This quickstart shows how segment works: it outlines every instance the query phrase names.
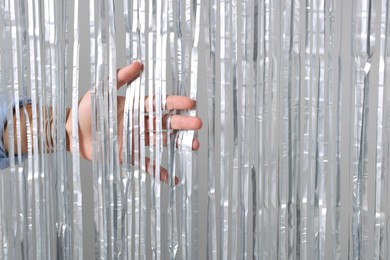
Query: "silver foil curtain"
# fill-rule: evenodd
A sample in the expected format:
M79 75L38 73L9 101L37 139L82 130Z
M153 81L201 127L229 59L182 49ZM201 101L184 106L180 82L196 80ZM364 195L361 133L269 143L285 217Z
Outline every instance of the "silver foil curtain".
M9 150L10 167L0 172L0 259L337 259L390 259L390 179L390 4L388 0L353 0L345 1L323 0L159 0L88 0L0 0L0 93L7 101L0 106L7 114L8 138L18 144ZM80 80L87 79L91 98L93 160L89 166L93 172L89 190L93 195L93 216L83 213L86 191L82 189L79 138L77 129L79 100L84 94ZM181 113L200 116L204 121L201 132L169 130L170 112L165 110L166 94L187 95L196 101L198 109ZM145 69L138 79L127 86L124 111L123 152L118 151L117 102L116 73L120 58L128 63L141 59ZM67 107L72 108L72 154L66 154L65 122ZM28 154L21 155L21 122L27 126ZM26 120L28 113L25 106L17 106L22 101L32 104L32 120ZM88 235L83 223L94 221L93 237ZM199 152L192 151L192 141L198 137L202 146ZM168 183L160 182L161 166L168 171ZM94 238L93 247L87 248L86 237ZM147 146L145 135L154 140L155 145ZM167 145L162 141L167 134Z

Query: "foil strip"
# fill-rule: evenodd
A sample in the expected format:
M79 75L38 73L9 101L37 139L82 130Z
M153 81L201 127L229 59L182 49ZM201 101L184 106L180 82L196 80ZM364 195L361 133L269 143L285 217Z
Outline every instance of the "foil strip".
M388 258L387 214L389 110L388 71L390 66L388 41L388 2L357 1L353 10L347 10L350 4L331 1L286 2L258 1L231 2L177 1L172 0L161 3L128 1L130 12L128 21L135 22L128 31L127 49L132 49L129 61L137 57L146 62L145 76L128 88L126 106L124 168L120 177L115 136L115 90L114 19L112 2L90 2L94 13L90 21L91 70L94 143L94 178L96 234L96 258L167 258L199 258L201 249L207 246L207 257L212 258L316 258ZM72 1L59 3L18 0L1 2L1 93L7 92L7 115L10 125L14 119L11 102L26 99L32 91L33 121L27 123L28 151L26 164L21 168L20 143L21 114L28 111L15 106L16 127L9 126L9 137L19 142L18 156L10 158L10 175L1 173L0 256L6 258L52 258L67 259L83 248L76 245L76 227L81 219L76 210L81 209L77 176L73 175L73 185L67 175L64 146L65 88L68 82L77 81L69 70L80 57L76 53L73 61L66 58L70 48L67 29L72 35L70 22ZM146 90L151 97L156 94L161 117L164 113L165 86L173 85L172 92L196 98L200 76L195 68L199 67L202 45L206 54L204 65L207 73L208 163L208 227L201 226L202 211L198 193L197 158L188 148L196 134L182 131L168 138L168 186L159 183L159 179L148 180L144 174L148 164L143 155L152 154L150 166L164 165L163 132L150 121L150 140L161 139L158 147L145 148L144 107L149 106L148 118L154 118L152 98L144 105ZM48 138L42 130L49 117L50 106L53 110L53 152L42 156ZM353 26L342 26L350 20L345 11L353 16ZM179 186L173 185L175 173L181 177ZM226 7L227 13L219 20L215 16ZM215 207L215 198L227 203ZM24 7L28 16L19 14ZM352 37L342 37L352 30ZM219 81L225 88L215 87ZM152 213L152 198L156 202ZM207 233L207 242L201 238ZM202 39L197 47L196 38ZM253 211L252 220L247 217Z
M6 16L8 20L4 29L5 31L5 37L8 41L6 44L6 59L9 60L9 64L4 64L4 71L9 74L5 76L5 87L7 94L7 98L6 102L9 104L13 102L13 98L19 99L17 83L18 83L17 51L17 49L15 7L12 2L6 2L4 7ZM7 193L10 197L10 201L9 205L11 214L6 214L5 219L12 219L7 221L9 223L9 227L7 231L8 235L7 241L9 244L9 250L7 250L6 256L10 258L16 257L16 248L13 246L16 241L17 223L15 199L16 199L16 190L13 189ZM17 141L16 130L13 123L14 117L11 110L7 110L7 123L9 131L9 139L12 144ZM10 173L11 175L9 181L12 186L16 186L16 181L15 177L16 173L15 157L10 157ZM9 154L15 154L15 147L13 146L9 147ZM20 125L20 118L19 114L16 114L16 123ZM19 109L16 109L15 113L19 112ZM4 203L3 205L8 205Z
M133 210L131 206L134 204L134 218L132 219L135 224L134 229L132 228L133 224L132 222L129 222L129 226L131 233L128 234L132 237L128 239L130 242L134 239L133 243L129 243L131 255L132 256L136 257L139 251L137 243L139 243L139 204L139 199L135 196L139 196L139 186L136 182L136 178L138 178L137 173L137 169L133 169L135 170L130 172L130 179L129 188L134 189L134 193L130 190L131 195L127 195L127 198L130 198L129 203L129 209L131 214ZM134 123L132 119L132 114L134 110L134 106L135 90L133 87L130 93L130 103L129 118L130 116L129 125L129 137L133 137L132 136ZM130 147L130 155L129 157L131 161L131 154L133 153L134 145L131 138L130 139L129 149Z
M241 120L240 133L241 131L240 140L240 161L241 159L240 167L242 170L240 178L240 189L241 199L240 204L241 212L241 239L241 254L238 255L243 259L248 259L249 249L248 237L249 197L249 180L251 172L250 154L250 150L244 147L251 147L250 138L250 128L244 126L249 125L249 119L250 115L249 111L250 103L250 82L252 82L250 62L253 46L252 30L253 30L251 26L253 23L251 12L253 8L251 1L241 1L241 25L244 30L242 30L240 39L242 39L241 43L241 64L238 65L242 72L238 69L238 75L242 74L241 94ZM238 30L240 27L236 26Z
M215 192L216 186L216 178L214 174L216 165L216 154L215 156L216 139L214 135L215 128L216 114L215 110L216 106L216 82L215 78L216 66L215 62L216 32L216 19L217 15L216 6L216 1L210 1L203 7L205 11L208 11L204 18L205 20L204 24L205 38L205 48L209 53L206 52L205 64L207 76L206 79L207 90L208 124L208 133L207 137L209 145L208 146L207 156L208 160L207 183L207 191L208 195L207 206L207 228L206 255L208 259L217 259L217 230L216 207L216 196Z
M305 259L310 259L315 257L314 246L312 244L315 239L312 227L314 224L313 207L314 183L315 173L314 169L316 160L315 156L311 156L315 150L315 141L313 134L316 130L315 126L316 112L315 108L317 99L316 90L316 71L313 67L317 64L315 63L316 53L316 47L313 42L316 28L313 28L313 1L307 1L305 8L306 21L305 26L306 31L305 38L304 68L305 74L305 86L303 91L304 95L304 113L303 118L304 122L303 131L303 173L300 178L307 181L303 182L300 196L302 221L300 230L302 238L301 249L301 257Z
M286 3L281 3L280 8L284 20L283 27L279 32L282 39L281 46L282 50L280 54L280 74L278 75L280 88L280 93L278 93L281 102L279 116L284 119L280 123L282 130L278 131L278 133L281 142L280 147L279 177L278 181L280 202L279 209L280 213L279 220L280 224L279 233L280 238L279 253L281 259L288 259L291 254L289 246L290 226L288 219L288 205L291 200L289 193L291 188L289 184L293 184L293 179L289 173L290 164L289 157L292 156L291 147L289 145L290 134L289 121L289 110L290 112L289 102L292 90L292 85L290 80L291 76L291 72L286 66L291 58L289 50L291 49L291 40L293 32L291 31L292 23L292 9L290 4Z
M312 183L315 188L313 200L313 222L314 230L318 230L314 242L315 244L314 257L318 259L324 259L325 247L326 210L326 193L325 189L326 183L326 172L327 164L325 142L325 122L324 104L326 101L324 94L325 71L324 66L325 58L325 7L323 1L313 1L312 6L312 27L311 25L312 35L311 60L313 69L312 72L312 99L316 104L315 115L316 119L311 121L313 129L315 133L317 140L310 145L316 150L315 160L316 174ZM314 104L312 102L312 109L314 108Z
M265 178L264 165L265 156L262 156L265 146L261 144L265 143L263 131L263 108L264 88L262 84L265 74L265 66L266 62L265 55L266 50L265 45L265 34L266 30L265 23L265 5L264 1L260 1L257 5L255 2L254 11L254 69L254 98L253 107L254 135L255 138L260 148L256 149L255 150L253 162L256 163L252 169L252 176L253 188L252 192L253 196L252 200L253 206L253 258L265 258L265 251L262 246L267 243L267 240L262 241L265 229L262 224L265 217L263 213L265 210L264 206L263 193L265 189L263 178Z
M153 196L152 201L152 214L154 214L154 226L153 224L154 240L152 246L153 259L161 259L162 227L162 193L160 180L161 180L162 153L163 151L163 130L162 126L163 110L165 106L165 97L163 98L166 92L166 68L167 52L166 54L167 46L167 29L168 24L167 15L168 6L167 1L158 1L155 6L156 10L156 50L162 50L160 51L156 51L154 89L155 115L154 113L155 121L155 147L154 178L152 182L152 192Z
M169 202L167 206L167 219L168 225L167 229L168 235L166 241L166 247L168 250L165 254L164 258L175 259L177 255L179 245L178 236L178 229L177 225L178 221L177 214L177 205L176 201L177 197L176 182L176 153L175 151L177 146L176 139L177 134L171 127L171 117L170 115L166 121L167 147L167 159L168 181L169 189L168 194ZM178 77L177 72L178 68L176 55L177 51L176 38L177 38L176 25L177 18L178 13L175 5L175 1L171 0L168 3L168 24L169 46L169 58L167 57L170 63L169 68L171 72L171 77L172 93L176 93L178 86ZM169 113L172 115L172 112Z
M121 214L122 228L122 256L125 258L130 258L131 256L132 241L131 237L132 229L132 196L128 195L131 190L132 175L130 174L131 160L131 146L130 144L131 140L129 137L129 122L132 118L129 116L130 104L130 96L131 92L129 87L126 91L126 96L124 108L123 140L122 157L123 162L122 171L122 178L123 200L123 210ZM130 149L130 151L127 150Z
M10 37L8 45L9 45L9 51L10 55L7 55L10 60L10 64L4 66L9 74L9 77L5 76L6 80L5 85L7 89L8 95L8 102L12 102L12 97L14 94L17 99L19 98L17 91L16 83L18 82L18 78L14 78L18 71L15 64L16 54L15 15L14 8L12 3L10 3L7 9L7 3L5 6L5 10L8 14L9 23L5 30L8 31L8 36ZM16 206L14 200L16 194L16 190L11 190L7 193L11 197L9 206L11 214L7 214L6 218L10 219L8 222L10 226L8 232L6 232L10 234L7 239L11 245L10 249L8 253L9 257L14 257L16 253L16 248L11 246L16 242L16 231L17 225L15 217L16 213ZM9 125L9 123L13 123L14 117L12 113L8 111L7 115L7 119L9 130L9 137L11 142L17 141L16 130L14 126ZM15 176L16 172L15 158L10 158L10 173L11 175L9 181L12 186L16 184ZM10 146L9 152L11 153L15 152L15 148ZM18 115L15 117L17 121L18 123Z
M239 130L239 116L238 85L241 81L240 73L242 73L240 64L239 64L241 57L239 57L239 46L238 46L240 39L238 36L238 32L240 27L239 22L241 16L238 12L239 7L237 1L233 0L231 4L232 19L231 20L232 25L231 38L232 49L231 54L231 62L233 79L231 89L232 87L232 93L227 95L232 96L233 105L232 109L233 119L233 147L231 148L233 151L233 163L231 173L230 171L232 186L231 190L232 194L230 198L231 208L229 228L231 228L231 240L228 242L231 243L231 257L235 258L242 254L237 251L239 250L238 239L239 218L238 213L238 201L241 200L241 194L239 189L241 178L238 176L244 173L241 172L242 169L240 164L242 160L239 153L241 145L238 134Z
M378 97L378 102L377 109L378 113L377 118L377 145L375 181L376 190L375 197L376 202L375 207L374 256L377 259L383 259L387 258L389 254L386 244L388 244L388 240L385 229L386 216L385 209L386 205L385 201L386 191L388 187L388 168L386 164L389 160L389 149L385 146L389 141L389 137L387 133L389 128L389 124L385 124L384 120L388 114L386 111L386 106L389 95L386 95L385 84L389 77L386 78L386 60L389 61L389 47L388 38L390 34L389 13L389 3L386 1L381 1L380 8L380 17L379 64ZM389 69L387 65L387 72Z
M154 107L158 107L154 102L155 98L155 94L157 71L157 39L157 3L151 0L148 3L148 32L147 37L148 41L147 52L148 53L146 61L147 69L146 71L148 88L148 117L154 119L155 115ZM156 235L157 221L157 212L152 209L155 208L155 198L156 200L155 192L156 170L155 158L159 156L156 152L154 144L149 146L149 170L152 175L154 175L154 180L152 180L150 185L151 205L152 210L150 212L151 216L150 227L151 225L151 241L152 257L156 257L156 251L157 247L156 243L157 239ZM148 125L149 140L156 140L157 136L156 125L153 120L149 120Z
M117 118L118 114L117 103L117 80L116 43L116 32L114 10L114 1L108 1L106 7L107 9L108 25L108 68L108 97L109 128L110 148L109 146L110 153L109 188L110 192L109 199L110 215L109 219L110 225L110 238L111 253L110 258L118 258L122 255L121 242L121 222L122 202L122 192L120 184L119 152L118 149L118 123Z
M31 26L34 26L34 31L29 30L32 40L30 50L34 49L34 51L30 53L31 71L31 82L32 110L32 132L33 140L38 140L38 136L40 135L39 130L41 126L42 118L39 116L42 115L42 76L41 71L42 65L41 46L41 21L42 17L39 11L39 4L36 2L30 4L30 10L32 14L32 19ZM44 252L41 238L43 229L41 225L41 205L40 206L41 193L40 178L42 161L39 155L38 151L42 151L42 142L33 142L33 177L32 184L34 188L33 197L34 201L33 206L34 209L32 219L32 223L34 223L35 229L35 236L34 240L36 241L35 246L36 248L35 253L35 257L39 259L43 257Z
M252 83L253 92L252 107L253 111L251 120L254 122L253 129L253 139L258 141L256 143L261 144L259 129L260 120L258 118L258 107L261 102L259 102L259 81L260 73L259 71L262 63L260 55L261 55L260 34L263 27L261 24L260 14L262 5L261 2L254 2L253 10L253 85ZM253 163L251 171L252 193L252 226L253 224L252 233L252 258L257 259L259 258L261 253L260 250L260 219L261 215L260 198L260 179L256 172L259 171L260 157L259 159L260 149L254 149L252 156L252 161Z
M124 198L126 202L126 211L123 212L125 221L124 237L125 235L123 258L134 258L134 254L135 248L133 243L138 242L133 240L134 234L133 224L135 220L135 216L133 213L133 203L134 205L133 188L135 182L133 172L131 167L133 158L133 141L132 137L133 125L133 120L134 94L134 89L128 86L127 89L126 94L124 130L123 149L124 163L125 167L123 167L124 171ZM136 9L133 11L133 1L124 1L124 8L126 32L126 52L127 62L130 63L134 57L133 50L133 31L134 23L137 24L137 16Z
M192 147L194 138L197 138L197 134L193 131L186 131L186 138L183 142L183 147L186 151L188 160L185 161L190 163L187 167L191 169L186 172L188 178L192 179L191 183L187 182L187 184L192 186L192 197L187 199L192 202L192 211L189 211L191 218L188 223L191 223L191 227L193 230L191 240L194 241L190 244L191 252L191 256L195 259L199 259L199 245L200 241L199 234L199 189L198 160L197 153L192 151ZM200 0L197 1L186 7L186 17L191 16L191 36L192 42L190 72L190 89L189 97L196 102L197 98L198 83L199 59L199 50L200 38L201 22L203 18L203 8ZM189 116L196 116L196 110L189 110Z
M186 229L186 214L185 191L185 182L186 180L183 171L183 153L181 149L182 141L184 132L180 131L177 135L175 142L177 143L177 147L179 148L177 152L177 158L179 158L178 167L178 176L179 180L178 191L178 203L179 211L178 209L179 243L179 257L183 258L187 258L188 252L186 242L187 242ZM185 17L183 14L183 8L185 8L185 4L181 1L176 1L177 15L177 19L176 28L178 36L177 37L177 50L176 54L177 58L178 85L175 94L180 94L184 95L186 92L185 85L185 77L184 72L185 64L184 37L184 33L186 28L183 24L185 21Z
M148 211L147 213L148 198L147 194L149 188L146 177L147 172L146 147L146 126L145 122L146 118L145 102L147 85L146 84L146 78L140 75L140 85L136 87L140 87L139 108L139 112L140 118L139 122L140 130L140 139L139 143L140 147L140 167L142 175L141 184L141 189L142 213L141 217L142 223L142 231L144 235L144 241L141 245L143 246L142 252L144 252L144 256L149 257L148 252L148 241L147 237L148 233L148 226L150 226L147 221ZM139 36L138 43L139 49L137 57L142 61L146 60L146 38L147 33L146 30L147 26L145 22L140 21L146 21L147 9L147 5L145 1L140 1L139 14L138 21L139 29Z
M338 259L341 257L340 252L340 186L336 183L340 183L340 155L341 147L340 143L341 137L340 119L341 105L341 78L339 72L340 70L342 29L336 27L337 10L342 10L341 6L335 1L326 1L325 3L329 22L326 25L325 31L329 31L328 40L324 40L329 43L327 47L328 57L327 66L329 69L326 85L329 85L329 97L328 122L325 123L328 127L330 141L328 154L329 162L329 180L331 184L328 195L329 206L327 211L329 220L330 232L326 235L331 239L332 256ZM336 40L338 36L340 40Z
M55 217L57 212L56 207L55 187L56 175L61 175L66 176L67 168L64 162L65 148L65 99L64 90L59 82L64 70L60 65L59 52L61 44L62 34L61 26L62 10L54 3L46 2L43 5L44 21L44 30L42 31L45 40L43 53L45 62L43 69L45 71L44 76L44 92L46 96L43 106L44 106L44 120L43 122L44 126L45 147L43 153L47 153L46 160L44 167L43 184L43 200L44 228L47 232L42 240L47 246L47 258L53 258L56 254L56 246L55 242L57 218ZM73 224L70 217L67 222L71 230ZM61 129L57 134L57 129ZM69 234L70 241L72 235ZM68 204L69 208L72 206ZM81 222L81 215L79 219Z
M135 237L138 238L138 245L136 245L135 258L137 258L137 252L139 260L140 259L144 258L146 253L144 243L145 237L144 220L143 216L144 214L143 210L144 202L142 194L143 190L144 174L140 168L140 152L139 133L141 127L139 123L140 111L139 105L140 95L140 83L138 80L135 85L134 92L134 110L133 115L134 119L133 124L133 135L134 141L133 145L134 149L134 163L135 173L134 171L136 181L135 186L135 194L136 220Z
M78 259L83 258L82 242L82 196L81 191L80 168L79 130L79 94L78 96L79 86L80 48L79 15L79 1L75 0L73 4L74 6L74 24L73 31L74 29L73 52L72 93L72 162L73 162L72 166L73 178L72 182L73 186L73 207L72 212L73 230L72 243L73 247L72 253L69 253L68 258L71 254L73 259Z
M279 121L272 115L277 115L280 96L278 85L278 73L281 61L277 58L280 50L280 42L277 36L279 32L279 6L277 2L270 1L268 6L269 10L269 23L268 28L269 32L269 69L267 77L268 82L267 91L267 99L271 100L267 106L267 123L269 128L266 139L271 140L271 146L268 151L269 155L267 159L268 169L269 193L268 204L269 202L268 224L271 229L269 234L270 236L270 241L275 241L279 238L279 230L277 229L278 223L281 213L278 212L278 181L280 172L278 168L278 160L280 149L276 144L279 137L277 129L279 129ZM271 243L270 246L270 258L274 258L279 257L279 244ZM277 232L272 232L271 230L278 230ZM283 226L282 222L279 224L283 227Z
M351 91L354 106L351 109L355 131L351 141L351 158L353 165L350 172L353 181L352 188L353 195L352 200L353 213L352 214L352 246L353 244L352 258L356 259L368 257L367 253L368 241L368 233L365 227L368 223L368 219L367 211L368 207L367 202L367 188L368 166L366 162L368 159L367 132L369 113L368 113L370 89L369 90L370 74L369 66L371 66L371 59L375 46L375 32L373 32L370 23L371 19L375 20L375 16L372 12L372 1L359 1L353 4L353 10L357 10L358 14L352 18L355 26L352 30L353 48L353 57L354 61L353 66L354 71L352 75L356 76L351 80L354 87Z
M107 122L104 112L106 109L106 104L104 100L103 86L107 86L104 82L106 76L105 72L104 59L105 50L103 44L106 40L103 36L103 30L104 20L102 16L102 2L90 1L90 25L91 63L91 77L92 109L92 131L94 143L93 156L93 176L94 198L95 239L95 258L100 259L104 259L108 257L107 246L108 241L106 237L107 233L105 220L106 216L104 201L104 176L107 171L104 167L106 164L106 158L104 141L106 136L104 131L105 127L104 122ZM94 21L94 28L91 26Z
M220 199L220 241L219 250L221 259L228 259L231 254L231 250L229 247L229 226L230 222L229 215L229 180L231 176L228 163L230 160L230 154L228 146L229 135L225 126L230 126L229 114L228 110L231 104L228 95L229 89L232 85L231 64L230 60L231 54L231 37L230 33L231 29L231 23L228 21L232 11L229 2L221 1L220 4L220 27L220 54L219 52L221 63L220 67L221 75L220 91L221 103L221 113L220 117L221 123L221 130L220 138L221 136L220 159L220 190L221 194Z

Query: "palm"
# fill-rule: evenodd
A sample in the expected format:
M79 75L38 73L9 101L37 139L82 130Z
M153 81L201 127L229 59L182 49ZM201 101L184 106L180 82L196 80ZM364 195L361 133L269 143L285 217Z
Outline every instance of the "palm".
M92 143L93 139L92 134L92 128L91 95L90 91L88 91L82 98L79 103L79 115L78 119L79 129L79 146L80 156L85 159L89 160L93 160L93 150ZM199 117L195 117L180 115L173 115L171 118L171 123L170 128L177 130L185 129L188 130L197 130L201 128L202 122ZM140 74L143 68L142 62L135 62L130 65L119 70L117 76L117 85L118 89L125 84L134 81ZM167 96L166 109L171 110L185 110L194 108L194 102L187 97L181 96ZM119 152L121 155L123 139L123 119L125 98L118 95L117 100L118 143ZM69 150L72 151L71 133L72 127L72 112L71 110L66 125L67 134L69 137ZM199 144L197 140L194 140L193 145L193 149L196 150L199 148ZM149 135L145 136L146 146L153 142L153 140L149 140ZM148 125L149 118L145 116L145 124ZM162 123L165 127L166 120ZM146 158L147 164L149 164L149 160ZM144 104L148 104L147 99ZM146 112L149 107L145 107ZM166 136L162 139L166 140Z

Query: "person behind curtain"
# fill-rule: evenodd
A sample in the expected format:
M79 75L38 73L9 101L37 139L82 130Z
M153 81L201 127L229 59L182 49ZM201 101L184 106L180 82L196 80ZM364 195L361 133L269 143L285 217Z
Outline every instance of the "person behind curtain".
M79 138L80 156L87 160L92 160L92 141L91 110L91 93L88 91L82 98L79 103ZM9 167L9 143L8 130L6 120L6 97L0 94L0 170ZM170 129L175 130L199 130L202 126L202 120L196 116L177 115L175 114L171 116L170 125ZM117 76L117 85L118 89L127 83L134 81L141 73L144 66L141 62L137 61L119 70ZM171 111L176 110L189 110L195 108L195 102L186 96L181 96L169 95L166 100L166 109ZM117 112L119 153L121 154L122 148L123 122L125 98L118 95L117 102ZM68 108L66 114L66 147L67 151L72 152L72 110ZM21 134L21 150L24 155L28 152L27 139L26 119L22 108L20 110ZM32 121L32 111L30 102L21 101L19 106L25 106L30 122ZM46 152L51 151L52 141L51 136L47 136ZM193 150L199 149L199 140L193 140ZM146 169L150 172L149 166L150 162L147 158L146 163ZM147 135L145 137L147 146L151 141ZM15 137L14 149L17 153L17 141ZM48 120L46 127L51 127L51 120ZM161 177L164 181L168 176L164 177L165 169ZM164 126L168 118L164 116L163 121ZM16 129L16 120L14 116L14 129ZM145 123L149 119L145 116ZM166 142L166 136L164 136L164 142ZM52 131L46 131L47 134ZM146 111L149 108L145 107Z

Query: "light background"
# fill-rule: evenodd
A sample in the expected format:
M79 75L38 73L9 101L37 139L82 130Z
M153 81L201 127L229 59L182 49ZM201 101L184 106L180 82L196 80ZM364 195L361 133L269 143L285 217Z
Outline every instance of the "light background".
M199 132L199 139L201 144L199 153L200 208L200 238L206 237L207 207L207 146L204 142L207 138L207 110L206 85L204 81L204 77L199 77L197 114L203 119L203 128ZM84 259L94 259L94 233L93 210L92 169L92 163L82 160L81 165L81 176L83 196L83 205ZM80 52L82 56L80 58L81 63L80 84L79 93L80 97L89 89L89 70L88 66L89 58L89 51L88 44L82 44L89 41L88 36L89 32L88 25L88 15L81 15L80 28L81 32L80 37L81 47ZM337 28L342 31L343 38L341 63L344 75L350 75L351 71L350 63L351 47L351 24L337 20ZM350 207L343 207L341 210L341 243L342 252L341 259L347 259L351 249L348 241L350 233L348 222L351 215ZM125 44L125 32L122 17L117 17L117 62L119 67L126 65ZM351 21L352 13L352 1L337 1L338 6L343 6L343 17L344 21ZM351 100L349 93L350 82L348 77L343 78L343 87L344 107L349 108ZM372 178L368 180L368 186L370 190L368 194L369 207L375 207L375 195L374 188L376 179ZM343 205L351 205L350 187L341 187L341 201ZM206 240L201 238L200 242L199 259L206 259ZM80 1L80 9L82 14L88 13L88 1ZM376 52L372 60L374 66L370 69L378 72L377 61L380 53ZM342 146L342 154L350 154L348 141L343 141ZM345 173L349 172L349 166L347 159L341 166L341 172ZM349 183L349 174L341 174L341 183ZM121 13L122 7L122 1L116 0L116 5L117 13ZM369 136L374 140L376 135L375 128L370 128ZM349 118L348 109L342 109L342 118ZM378 81L377 77L371 76L371 83L374 87ZM348 140L349 132L344 130L341 136L346 137L342 140ZM71 94L68 90L68 107L71 107ZM342 129L348 129L348 121L342 122ZM200 65L199 75L204 75L204 67ZM375 161L371 161L370 169L375 169ZM203 57L202 48L202 40L201 43L199 56ZM68 155L69 167L71 171L71 156ZM373 239L373 229L370 229L369 237ZM379 28L379 19L377 19L375 28ZM374 216L370 215L369 223L372 223ZM336 33L336 41L340 40L337 31ZM380 1L376 0L374 4L379 5ZM368 250L372 251L374 250L371 246ZM124 95L123 90L119 93ZM199 64L203 64L201 59ZM300 28L304 31L306 28ZM370 97L374 98L375 94Z

